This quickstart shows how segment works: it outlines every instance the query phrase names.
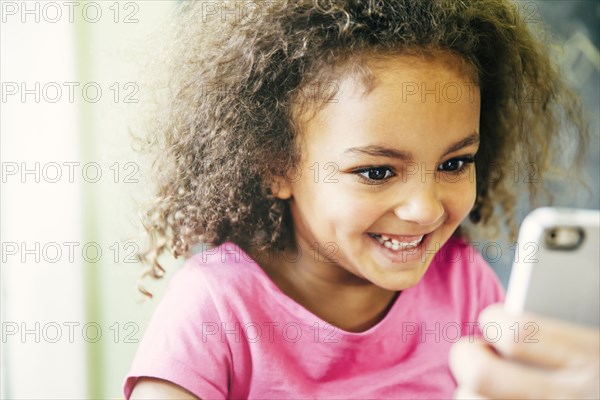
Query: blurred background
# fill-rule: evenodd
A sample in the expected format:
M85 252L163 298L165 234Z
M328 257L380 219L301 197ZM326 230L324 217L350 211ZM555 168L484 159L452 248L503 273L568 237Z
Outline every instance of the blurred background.
M147 201L151 193L147 175L147 162L134 151L129 132L138 130L147 90L143 79L164 25L177 1L80 1L66 2L36 1L0 1L0 36L1 232L1 321L2 325L0 393L2 399L122 399L121 386L149 318L171 274L183 261L165 259L169 273L164 281L147 283L156 298L146 303L135 288L141 269L134 254L145 246L137 214L139 202ZM600 3L596 1L519 1L514 4L529 24L547 23L560 44L561 68L580 95L588 111L593 137L585 161L585 179L590 188L567 192L561 184L552 185L557 205L598 209L600 205L599 186L600 33ZM510 243L500 243L501 254L483 251L505 285L510 271ZM527 209L523 204L517 216L522 219Z

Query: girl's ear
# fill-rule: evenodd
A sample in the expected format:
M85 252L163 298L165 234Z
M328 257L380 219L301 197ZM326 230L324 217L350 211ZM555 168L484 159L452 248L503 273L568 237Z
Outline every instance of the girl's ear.
M274 177L271 183L271 191L274 196L282 200L286 200L292 197L292 189L291 184L284 176Z

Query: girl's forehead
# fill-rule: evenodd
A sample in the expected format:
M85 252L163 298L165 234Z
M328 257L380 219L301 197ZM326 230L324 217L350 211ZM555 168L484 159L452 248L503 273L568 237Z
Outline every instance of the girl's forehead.
M438 73L443 70L448 75L453 75L465 80L476 83L479 81L476 67L460 55L446 51L436 50L437 51L400 53L381 54L377 54L364 58L363 61L367 66L367 70L371 76L371 80L376 84L377 76L382 74L394 72L408 74L418 72L429 72L434 71Z
M301 125L311 120L318 113L329 106L335 106L348 97L361 98L368 96L374 91L380 91L384 86L395 85L400 91L409 87L434 86L438 84L446 85L448 83L463 85L472 92L479 87L479 82L477 69L463 57L447 51L438 50L425 52L421 51L386 53L363 53L348 59L343 63L325 71L317 83L313 82L309 85L311 90L317 88L319 89L312 98L304 97L305 102L298 102L298 106L293 114L294 121ZM301 92L309 92L302 88Z
M341 82L340 89L333 102L310 115L310 119L304 119L296 137L301 153L308 157L322 153L321 148L326 149L327 157L334 158L336 162L343 162L344 149L368 146L382 146L386 148L401 149L424 159L428 157L440 158L443 150L452 144L479 132L480 110L479 89L469 82L468 76L460 75L459 71L436 59L426 60L409 60L399 57L387 61L374 70L375 85L367 94L356 80L346 79Z

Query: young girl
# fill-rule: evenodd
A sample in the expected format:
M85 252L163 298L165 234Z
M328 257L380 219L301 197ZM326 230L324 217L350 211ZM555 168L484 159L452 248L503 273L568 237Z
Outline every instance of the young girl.
M181 9L172 81L175 91L153 139L159 188L157 200L145 216L152 247L142 258L151 265L148 273L158 278L164 272L156 259L165 249L182 256L201 243L204 251L191 257L174 276L147 330L125 384L126 398L450 398L457 386L447 363L451 346L463 336L473 343L483 330L477 316L486 306L503 300L503 290L492 270L467 241L465 219L494 229L501 219L514 229L513 213L521 182L511 182L510 166L534 165L539 178L549 165L552 148L563 136L579 144L584 135L576 101L551 64L545 46L533 36L513 4L499 0L401 0L379 1L296 0L271 2L184 2Z

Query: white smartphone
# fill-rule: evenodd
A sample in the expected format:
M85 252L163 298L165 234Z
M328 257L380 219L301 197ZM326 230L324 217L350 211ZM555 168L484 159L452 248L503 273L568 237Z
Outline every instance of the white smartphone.
M543 207L532 211L524 220L519 231L518 244L507 290L505 306L508 311L518 315L525 310L549 317L589 326L598 327L600 323L600 211L563 208Z

